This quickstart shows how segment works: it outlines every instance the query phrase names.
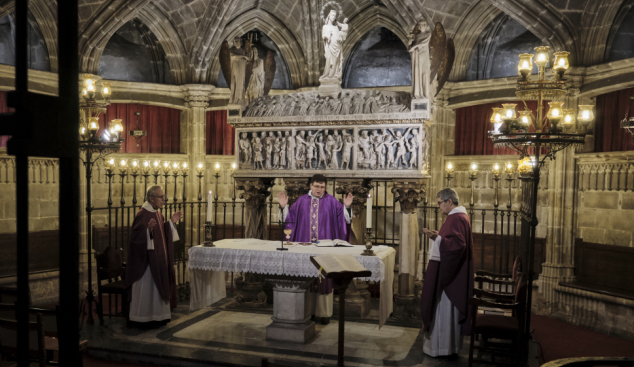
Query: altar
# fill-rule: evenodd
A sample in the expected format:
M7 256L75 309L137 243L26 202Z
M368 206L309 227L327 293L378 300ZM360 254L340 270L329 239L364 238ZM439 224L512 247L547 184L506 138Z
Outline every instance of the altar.
M311 320L306 307L307 288L314 278L318 277L318 271L310 261L310 257L326 254L343 255L353 255L364 267L372 272L371 276L359 280L380 281L379 327L382 327L393 310L392 300L395 256L395 250L385 245L373 247L376 256L360 256L366 246L334 247L319 247L313 244L306 246L296 243L286 247L289 251L278 251L281 241L275 241L252 239L225 239L214 243L215 247L196 246L189 249L189 268L191 292L190 301L190 312L206 307L226 297L225 271L264 274L274 286L274 312L273 321L267 329L267 339L286 341L307 342L314 334L314 324Z

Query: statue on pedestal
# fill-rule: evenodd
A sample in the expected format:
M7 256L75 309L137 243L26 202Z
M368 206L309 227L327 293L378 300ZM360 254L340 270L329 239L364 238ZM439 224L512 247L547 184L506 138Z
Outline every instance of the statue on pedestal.
M322 28L322 36L324 44L325 56L326 61L322 78L341 78L343 61L342 44L343 40L347 31L347 24L345 24L345 33L341 34L341 30L337 21L337 10L331 9L326 19Z
M236 37L234 40L234 46L230 48L231 70L230 89L231 91L229 100L229 104L243 105L246 69L249 58L246 52L242 47L242 41L240 37Z
M429 100L433 96L430 90L431 65L429 45L432 35L432 31L425 20L420 20L414 27L409 37L411 41L409 49L412 59L412 99L419 100L425 99Z

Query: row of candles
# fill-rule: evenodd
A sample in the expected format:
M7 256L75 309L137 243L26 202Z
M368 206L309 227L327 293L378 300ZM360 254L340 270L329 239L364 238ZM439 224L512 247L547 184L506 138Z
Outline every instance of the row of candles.
M155 175L162 171L165 175L171 171L176 175L180 173L185 175L189 170L189 166L187 162L175 162L155 160L151 162L147 160L140 162L137 158L130 161L126 159L120 159L117 166L115 158L111 158L105 162L106 170L111 173L115 168L119 169L120 173L126 173L129 168L133 174L141 172L141 173L149 175L151 170ZM196 169L201 176L205 168L203 163L198 163ZM220 163L216 163L214 167L215 174L219 174L221 170ZM235 170L235 163L232 163L231 171Z
M528 176L532 172L535 162L527 157L523 159L518 161L517 170L521 176ZM512 162L508 162L504 164L504 171L509 177L515 172L515 167ZM474 162L470 166L469 172L471 180L477 178L478 168L478 164ZM502 167L499 163L495 163L491 170L492 173L495 178L499 178L502 172ZM455 167L452 162L448 162L445 169L445 172L448 178L452 177L455 171Z

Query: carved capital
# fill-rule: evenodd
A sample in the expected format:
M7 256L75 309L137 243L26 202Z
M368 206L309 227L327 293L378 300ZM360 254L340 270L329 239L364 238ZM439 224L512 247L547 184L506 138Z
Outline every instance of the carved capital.
M342 194L353 193L353 200L352 209L356 217L360 216L367 202L368 195L371 191L373 187L371 184L371 179L337 179L337 187L334 191L338 194Z
M182 89L184 95L185 107L193 108L194 107L203 108L207 108L209 104L209 100L212 92L215 87L208 85L201 85L193 84L191 85L185 85L181 86L181 91Z
M288 198L288 202L289 208L299 197L308 193L310 189L309 178L305 177L298 177L296 178L284 178L285 190L287 194Z
M394 186L391 190L395 197L395 201L399 202L401 206L401 212L403 213L410 214L415 213L417 205L423 198L426 192L426 185L424 180L404 180L393 180Z
M274 186L274 178L236 178L235 181L237 190L245 191L240 194L240 198L245 199L246 205L248 207L254 208L265 204L266 199L270 194L270 188Z

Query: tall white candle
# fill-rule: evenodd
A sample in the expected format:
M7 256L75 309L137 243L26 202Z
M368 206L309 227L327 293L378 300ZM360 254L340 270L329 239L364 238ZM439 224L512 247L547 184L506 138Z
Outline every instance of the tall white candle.
M213 197L212 192L210 189L208 196L207 216L207 221L212 222L212 211Z
M372 201L371 194L368 195L367 204L366 223L366 228L372 228Z

